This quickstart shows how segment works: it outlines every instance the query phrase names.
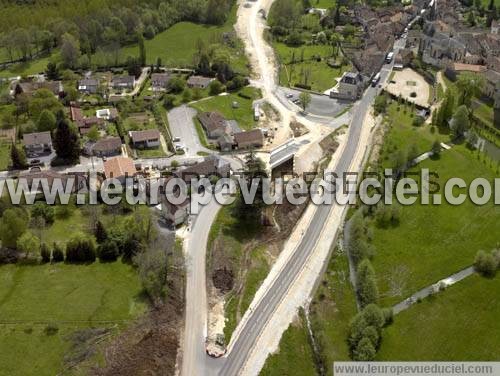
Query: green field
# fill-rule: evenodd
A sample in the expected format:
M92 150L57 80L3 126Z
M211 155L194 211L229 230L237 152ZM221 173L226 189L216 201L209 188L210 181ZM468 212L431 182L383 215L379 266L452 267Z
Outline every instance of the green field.
M157 58L160 57L163 65L178 67L191 67L193 64L193 56L196 52L197 48L197 44L200 39L207 47L213 44L221 43L222 34L233 31L233 26L236 21L236 12L237 8L235 4L226 22L221 26L213 26L197 24L189 22L179 22L160 34L156 35L153 39L145 41L148 64L156 64ZM238 71L245 73L249 70L246 66L247 60L242 47L241 42L237 41L236 48L223 47L219 46L216 51L220 52L222 48L230 54L232 66ZM123 49L123 56L137 56L139 52L138 46L130 46Z
M372 262L377 275L382 306L395 304L420 289L452 274L472 264L476 253L480 249L489 250L494 248L499 242L498 225L500 218L500 208L491 201L483 206L477 206L467 199L463 205L453 206L446 203L443 196L443 205L425 205L417 204L403 207L399 225L385 228L374 227L373 242L377 252ZM477 159L477 153L470 152L465 146L457 145L452 149L441 153L440 159L436 160L427 159L411 171L419 172L423 167L439 175L438 181L441 186L440 195L444 193L444 182L453 177L463 178L468 184L474 179L480 177L493 181L496 175L493 170ZM467 192L460 189L461 193Z
M383 343L376 360L395 360L399 361L416 360L443 361L483 361L500 359L500 326L497 321L500 316L500 302L498 298L500 291L500 275L493 279L486 279L475 274L431 298L428 298L397 315L393 324L384 331Z
M58 53L53 53L50 55L42 58L36 59L22 63L15 64L4 70L0 70L0 77L11 77L21 75L25 75L36 74L44 72L46 68L48 63L52 60L58 59Z
M232 93L228 95L220 95L194 103L192 107L201 112L214 111L219 111L227 120L236 120L242 129L247 130L253 128L255 124L253 108L252 105L254 100L261 97L260 90L250 87L245 87L238 92L253 99L243 98L236 93ZM238 108L233 108L233 102L238 102Z
M121 327L144 311L145 307L141 294L142 289L135 271L132 267L119 262L104 264L98 262L88 265L47 264L43 265L6 265L0 267L0 346L0 362L2 371L9 375L53 375L62 371L65 366L63 360L70 350L69 335L76 330L91 327ZM59 330L51 335L44 332L48 324L54 325Z
M7 170L7 169L11 162L10 151L11 148L11 144L4 140L0 140L0 171L2 171Z

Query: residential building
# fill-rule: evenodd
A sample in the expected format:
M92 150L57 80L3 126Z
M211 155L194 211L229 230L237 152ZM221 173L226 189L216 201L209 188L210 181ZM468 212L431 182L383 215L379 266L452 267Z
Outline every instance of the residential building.
M361 97L364 89L364 82L361 74L357 73L349 72L345 72L338 84L336 88L330 92L330 97L335 98L346 99L351 100L355 100Z
M190 210L190 201L188 198L183 202L179 204L172 204L163 194L161 197L161 213L164 218L175 226L178 226L186 222L189 216Z
M196 75L188 78L187 82L187 86L190 88L195 88L204 89L208 87L210 83L215 79L213 78L201 76L196 76Z
M484 95L494 100L497 92L500 85L500 73L492 70L488 70L483 73L483 76L485 80L485 84L482 91Z
M178 171L174 172L174 176L183 179L188 185L192 179L196 178L198 179L204 177L208 178L212 176L223 177L229 177L231 169L230 164L221 158L214 155L212 155L205 158L203 162L199 163L193 165Z
M85 78L79 81L78 82L78 88L79 92L89 94L95 94L98 92L99 86L99 82L97 79L91 78Z
M133 147L138 148L155 148L160 146L160 133L158 129L147 129L149 130L137 131L130 131L129 136Z
M50 153L52 150L52 146L51 135L49 131L43 132L24 134L23 137L23 145L28 155L36 153Z
M134 88L135 82L135 77L133 76L114 76L112 80L112 85L113 89L118 90L131 90Z
M221 113L217 112L205 112L198 115L198 120L199 120L209 139L217 139L223 135L231 133L231 129L227 121Z
M136 169L133 160L130 158L118 156L118 157L111 158L104 162L104 171L106 179L114 178L118 179L122 183L124 183L127 177L134 177L136 173Z
M108 157L118 155L120 155L122 150L122 143L120 137L107 137L102 139L101 139L96 142L91 146L90 151L92 155L99 157Z
M232 135L228 134L225 133L219 137L217 141L219 148L222 152L228 152L232 150L234 143L234 138Z
M74 193L85 185L86 176L83 176L77 173L62 174L52 170L39 170L35 171L29 171L21 172L18 177L19 186L29 189L29 195L33 193L35 196L42 196L38 198L43 198L44 193L42 186L44 180L51 191L54 183L60 181L65 191L69 184L71 185L68 193ZM33 184L34 183L38 184L38 188L36 192L32 192ZM38 181L41 183L36 183Z
M252 148L258 148L264 146L264 137L263 133L261 129L254 129L249 131L236 133L233 135L236 148L240 150Z
M162 91L166 90L169 82L172 77L169 73L153 73L151 76L151 84L153 91Z
M459 38L454 36L452 31L443 28L439 23L427 22L424 26L424 34L420 46L420 50L422 53L422 59L425 63L444 68L450 61L455 62L460 62L464 61L467 53L467 50L465 45Z

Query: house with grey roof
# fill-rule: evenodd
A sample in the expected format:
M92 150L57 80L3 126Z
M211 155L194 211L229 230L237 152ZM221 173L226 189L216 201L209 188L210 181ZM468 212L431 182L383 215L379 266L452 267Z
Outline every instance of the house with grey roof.
M29 156L35 153L50 153L52 150L52 144L51 135L48 131L46 132L41 132L24 134L22 142L26 152Z
M82 93L91 94L93 94L97 93L99 85L99 81L97 79L93 78L85 78L79 81L78 82L78 91Z

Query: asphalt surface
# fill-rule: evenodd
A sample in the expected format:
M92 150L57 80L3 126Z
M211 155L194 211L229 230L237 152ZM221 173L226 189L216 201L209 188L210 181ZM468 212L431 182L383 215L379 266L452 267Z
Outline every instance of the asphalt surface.
M197 135L195 125L192 118L197 115L197 111L192 108L185 105L175 108L168 112L168 120L173 139L180 138L180 142L175 142L175 144L179 144L185 146L186 156L196 156L198 151L208 151L201 144Z
M353 102L341 101L333 99L325 95L311 94L311 102L307 108L307 112L310 116L323 117L327 117L329 118L334 117L341 112ZM284 87L279 87L276 91L276 95L284 105L290 109L302 110L300 106L292 102L297 100L301 91ZM292 97L288 99L287 95L292 95Z

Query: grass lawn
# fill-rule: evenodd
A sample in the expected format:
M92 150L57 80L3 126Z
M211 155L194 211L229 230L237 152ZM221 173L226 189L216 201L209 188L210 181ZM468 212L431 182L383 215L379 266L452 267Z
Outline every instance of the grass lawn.
M331 8L335 6L336 2L335 0L312 0L311 3L312 6L316 8L322 8L327 9Z
M294 324L293 322L284 333L281 340L279 352L268 357L264 366L260 373L260 376L280 376L284 375L305 376L315 375L317 371L315 367L313 355L309 341L305 320L302 313Z
M103 264L97 262L90 265L53 264L28 266L16 265L5 265L0 267L0 341L0 367L7 375L52 375L60 373L64 367L63 360L71 345L67 338L73 331L87 327L113 327L115 322L119 325L124 325L124 321L134 319L145 310L145 305L141 297L141 287L135 271L132 267L119 262ZM44 332L47 322L59 327L57 333L51 335ZM98 321L110 321L102 324Z
M161 146L157 148L143 149L134 149L137 153L138 158L153 158L162 157L166 156L166 155L162 147Z
M434 297L426 299L396 316L394 323L384 330L383 341L381 348L377 356L377 360L396 360L400 361L417 360L442 361L484 361L500 359L500 327L497 322L500 315L500 275L493 279L488 279L475 275L450 287L445 291Z
M391 305L402 300L416 291L472 264L476 253L480 249L489 250L494 248L499 242L498 225L500 218L500 208L491 201L483 206L478 206L467 200L462 205L454 206L446 203L443 196L443 205L424 205L416 204L403 207L399 226L384 228L374 227L373 244L376 248L377 252L372 262L377 275L382 305ZM437 181L441 186L440 195L444 193L444 182L453 177L463 178L468 185L474 178L481 177L493 181L496 175L492 169L477 159L477 153L471 152L461 144L450 150L443 152L438 160L425 160L411 171L420 173L420 169L425 168L440 175ZM465 189L459 192L466 193Z
M47 56L30 61L22 63L15 64L6 69L0 71L0 77L11 77L21 75L27 75L40 73L45 71L47 65L52 59L56 59L58 56L58 52Z
M223 33L233 31L233 26L236 21L236 13L237 7L235 4L226 22L221 26L213 26L191 23L193 22L179 22L168 29L157 35L152 39L145 42L148 64L156 64L157 58L160 57L163 65L175 67L192 66L193 62L193 56L197 50L196 46L198 40L202 40L207 47L213 44L220 43ZM247 61L242 45L238 40L236 48L222 47L230 52L232 66L238 71L248 74ZM139 52L137 45L123 48L123 56L137 56Z
M252 87L245 87L238 92L253 99L248 99L240 96L236 93L232 93L227 95L220 95L192 104L192 107L201 112L212 111L219 111L227 120L236 120L239 126L244 130L248 130L253 128L255 124L252 102L261 97L260 90ZM238 108L233 108L233 102L238 102Z
M326 273L323 276L322 281L318 288L311 306L310 315L314 334L319 346L321 350L321 357L328 374L333 374L331 368L334 361L345 361L349 360L349 349L346 342L349 328L349 322L353 316L357 313L357 310L354 292L349 280L349 269L348 260L345 254L339 252L335 249L330 259Z

